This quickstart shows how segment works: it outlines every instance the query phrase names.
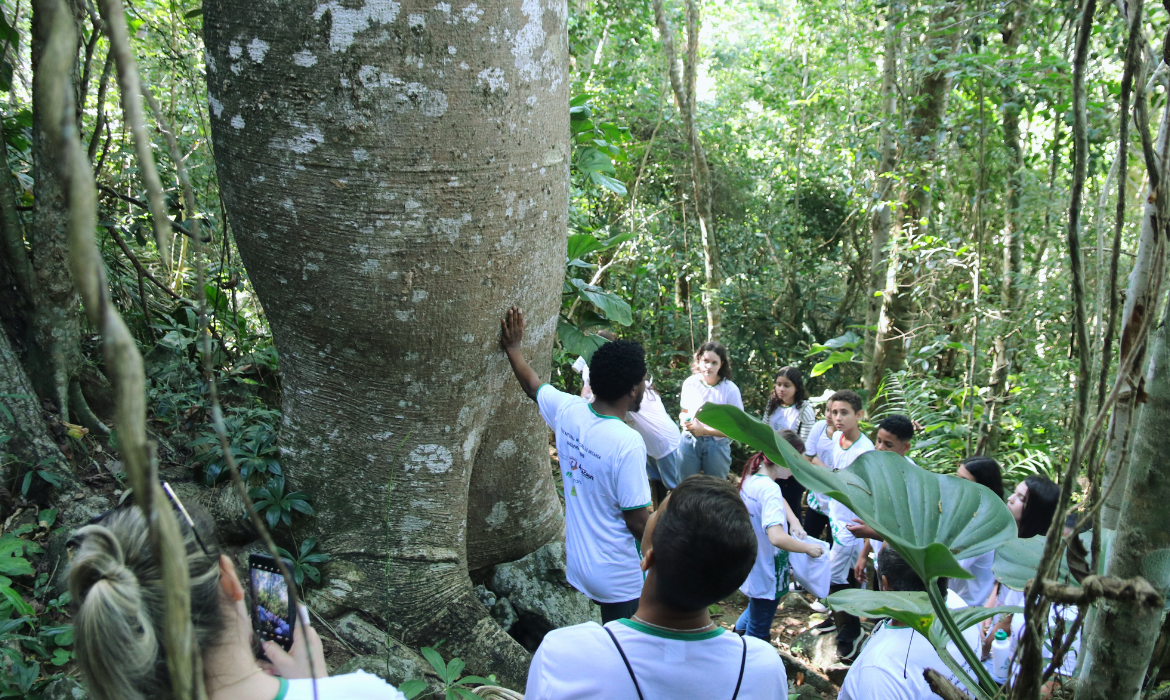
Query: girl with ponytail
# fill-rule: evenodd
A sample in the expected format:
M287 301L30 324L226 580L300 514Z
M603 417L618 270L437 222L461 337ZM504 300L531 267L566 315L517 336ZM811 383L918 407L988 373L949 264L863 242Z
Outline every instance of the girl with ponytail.
M803 540L806 536L798 520L784 499L775 480L778 467L761 452L751 457L745 465L739 487L741 496L747 508L759 544L755 564L740 589L749 599L748 607L736 622L735 630L769 641L771 626L780 599L789 591L789 552L803 553L815 558L824 555L823 547Z

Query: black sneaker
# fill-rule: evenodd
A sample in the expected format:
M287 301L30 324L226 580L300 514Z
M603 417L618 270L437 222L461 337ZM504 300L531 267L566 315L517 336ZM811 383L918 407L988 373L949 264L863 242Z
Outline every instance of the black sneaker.
M822 622L812 628L812 630L820 634L836 631L836 625L833 616L829 616Z
M837 647L837 654L839 662L846 665L850 664L855 660L863 645L868 635L864 631L859 634L857 638L850 642L838 642Z

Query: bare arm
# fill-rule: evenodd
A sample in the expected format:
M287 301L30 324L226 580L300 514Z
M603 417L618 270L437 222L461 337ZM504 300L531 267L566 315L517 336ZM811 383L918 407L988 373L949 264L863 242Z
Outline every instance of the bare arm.
M641 542L643 538L645 528L650 515L650 511L649 507L644 507L631 510L623 510L622 514L628 529L637 542Z
M520 347L525 327L525 321L521 311L513 305L501 322L501 345L507 355L513 371L525 394L534 400L541 385L539 378L522 354Z
M789 504L785 500L784 504L787 521L789 525L789 531L793 537L802 540L806 538L807 534L798 518Z
M770 542L773 546L786 551L806 554L815 558L824 554L824 550L821 546L799 540L785 532L782 525L773 525L767 529L767 535Z

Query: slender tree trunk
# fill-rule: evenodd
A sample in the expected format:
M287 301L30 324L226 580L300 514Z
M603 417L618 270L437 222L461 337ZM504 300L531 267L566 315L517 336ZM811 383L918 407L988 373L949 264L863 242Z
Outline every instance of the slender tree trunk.
M1105 456L1102 487L1105 500L1102 510L1102 526L1108 529L1117 527L1120 510L1126 490L1127 462L1123 457L1128 450L1135 397L1140 397L1144 391L1143 358L1147 350L1146 337L1139 334L1148 315L1155 313L1165 271L1165 223L1160 220L1158 201L1151 201L1151 190L1147 187L1137 255L1130 275L1121 318L1121 328L1118 366L1136 368L1122 379L1125 383L1112 413ZM1170 125L1164 113L1154 149L1163 162L1170 152ZM1143 91L1135 96L1135 101L1147 99Z
M1147 578L1156 590L1165 590L1170 584L1170 567L1163 566L1170 542L1170 474L1164 467L1170 448L1170 366L1170 304L1167 305L1155 342L1146 379L1146 401L1142 404L1132 436L1133 446L1129 472L1116 533L1107 564L1107 576L1128 578L1140 576ZM1162 610L1104 600L1099 605L1093 634L1085 640L1085 658L1076 695L1077 700L1127 700L1138 697L1161 624Z
M682 115L692 158L694 193L703 250L705 282L703 297L708 323L708 340L717 340L721 334L722 316L719 301L719 291L722 284L722 277L714 221L712 211L710 173L708 163L695 120L695 86L697 71L697 55L699 36L699 14L696 0L687 0L686 10L687 26L687 50L682 74L680 75L673 30L667 17L663 0L654 0L653 6L668 67L668 72L677 107Z
M961 29L956 25L961 5L953 0L942 5L931 17L927 40L929 45L925 74L919 86L908 131L908 142L903 162L908 168L908 188L899 211L899 224L889 259L876 340L867 386L878 387L887 370L895 371L903 366L911 321L912 301L911 291L916 279L913 263L908 259L910 243L924 232L931 214L931 189L934 157L937 150L940 126L951 84L948 68L938 65L955 53Z
M866 338L865 357L873 357L882 303L882 293L885 289L888 266L888 250L893 213L894 171L897 153L897 143L894 133L895 120L898 116L897 91L897 75L898 53L901 37L898 27L902 17L900 4L890 4L888 12L884 40L882 91L883 124L881 134L881 154L874 194L877 208L871 222L872 240L871 261L866 299ZM867 390L871 396L876 387L872 374L866 374Z
M291 477L319 500L318 527L346 605L379 617L396 637L415 645L440 641L477 671L495 673L510 687L524 686L529 655L492 621L474 594L467 570L523 555L559 535L563 526L548 460L547 433L530 401L519 391L499 345L499 318L515 303L530 320L525 349L547 377L559 303L566 242L568 127L567 7L564 0L494 0L461 8L417 0L395 3L366 2L356 9L306 0L263 6L241 0L212 0L204 5L209 94L218 178L241 253L272 327L284 378L282 440Z
M1005 224L1003 232L1004 266L1001 304L1006 318L993 341L994 357L976 454L995 454L998 447L1000 413L1007 394L1008 377L1014 364L1018 346L1018 333L1014 333L1020 322L1020 289L1023 279L1023 250L1024 246L1021 205L1024 172L1020 130L1020 94L1014 74L1019 64L1016 55L1021 43L1029 7L1027 0L1013 0L1005 16L1006 20L1001 27L1007 71L1014 76L1006 81L1002 90L1003 108L1002 128L1008 163Z
M51 398L61 420L69 420L69 385L81 361L79 300L69 268L66 243L67 221L67 201L63 186L65 179L63 155L54 150L56 141L46 136L45 130L54 126L46 121L57 116L46 113L46 91L52 88L39 79L39 67L50 29L34 7L32 18L31 52L33 75L33 116L32 141L34 192L34 207L31 225L27 231L36 283L32 288L34 310L32 334L38 352L26 355L34 385L40 395ZM76 82L76 58L70 74Z

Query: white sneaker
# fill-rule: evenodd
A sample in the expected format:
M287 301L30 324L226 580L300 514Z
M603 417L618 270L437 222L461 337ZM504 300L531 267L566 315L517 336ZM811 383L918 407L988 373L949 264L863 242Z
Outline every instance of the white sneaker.
M818 600L811 603L810 606L813 611L817 613L825 613L829 611L828 607L824 605Z

